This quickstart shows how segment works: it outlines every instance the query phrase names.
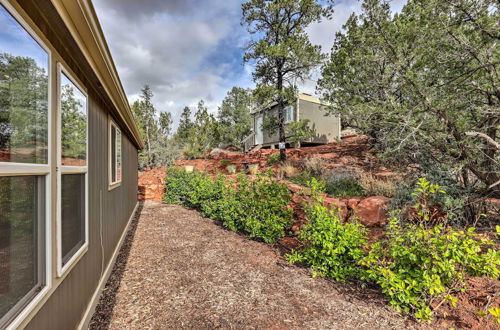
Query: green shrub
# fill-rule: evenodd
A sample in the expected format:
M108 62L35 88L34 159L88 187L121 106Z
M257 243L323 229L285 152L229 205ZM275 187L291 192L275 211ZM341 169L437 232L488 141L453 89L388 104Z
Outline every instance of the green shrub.
M484 252L486 246L494 244L486 239L480 240L476 238L473 227L466 231L458 231L440 224L433 227L428 226L430 203L421 201L432 201L435 195L444 193L439 186L430 184L426 179L420 179L419 184L413 193L419 202L415 204L415 208L422 221L418 223L402 224L397 217L392 218L388 227L386 240L375 243L367 256L358 263L366 268L364 279L378 284L390 300L390 304L402 310L414 312L416 317L422 320L432 319L432 313L431 304L447 301L455 305L456 299L452 294L465 289L464 280L467 275L474 276L490 276L496 279L499 275L500 257L499 252L491 248Z
M292 221L292 210L287 207L292 197L286 185L277 182L265 176L258 175L256 180L249 180L247 176L240 174L234 183L225 186L221 199L213 203L209 213L209 217L221 221L224 226L232 230L237 230L245 232L252 238L257 238L269 243L274 242L285 235L285 231L290 225Z
M322 200L320 196L320 192L321 183L314 179L312 179L309 184L314 201L306 208L306 214L308 223L301 231L298 238L305 244L305 248L302 249L286 256L289 261L294 262L300 262L305 264L313 270L314 276L318 275L335 278L337 280L344 280L352 278L360 277L362 269L356 264L363 256L362 246L367 243L366 230L363 225L356 223L348 223L342 224L337 210L331 210L322 205Z
M225 167L230 164L231 164L231 160L227 159L223 159L220 161L220 165L223 167Z
M305 171L298 173L300 174L295 175L290 178L290 181L296 184L303 186L307 186L308 182L312 179L314 178L319 181L321 179L316 178L310 171L306 170Z
M212 179L208 174L196 171L189 174L178 168L169 168L167 172L165 202L169 203L178 204L201 211L202 215L222 222L224 226L232 230L245 232L252 238L260 239L266 242L274 242L284 236L292 221L292 210L287 207L291 199L291 195L286 185L278 183L267 176L258 175L256 180L250 180L243 174L238 175L236 181L228 181L222 175Z
M278 163L280 160L280 154L278 153L274 153L269 156L267 161L266 164L268 166Z
M365 194L363 187L359 184L356 180L348 178L349 179L333 180L327 180L325 185L326 193L330 195L334 196L338 198L354 196L364 196Z

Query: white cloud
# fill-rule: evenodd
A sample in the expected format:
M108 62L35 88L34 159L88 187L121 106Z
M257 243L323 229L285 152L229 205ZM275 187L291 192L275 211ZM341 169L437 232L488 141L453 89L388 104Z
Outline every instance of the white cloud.
M149 84L155 94L154 103L159 110L172 112L175 123L184 106L194 106L203 98L213 113L231 86L252 87L251 66L242 63L242 48L249 41L249 36L240 24L241 11L240 7L243 0L142 0L95 0L94 3L114 60L130 102L137 99L144 84ZM359 12L362 4L355 0L343 0L334 5L335 10L334 19L311 25L307 30L312 42L321 45L324 52L329 52L335 35L353 12ZM316 82L319 76L319 69L312 78L301 86L302 90L314 94ZM399 11L406 0L395 0L392 5L394 9Z

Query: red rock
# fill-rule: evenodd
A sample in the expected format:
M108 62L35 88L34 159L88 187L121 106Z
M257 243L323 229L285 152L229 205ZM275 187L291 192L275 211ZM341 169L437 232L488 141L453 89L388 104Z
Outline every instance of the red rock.
M387 210L391 199L383 196L371 196L373 197L368 197L360 201L358 205L355 208L355 216L357 216L360 222L366 226L371 227L380 227L386 225L387 221Z
M324 197L323 205L331 209L336 208L339 212L342 220L345 220L348 214L346 203L337 198L329 197Z
M290 191L294 193L297 193L305 190L306 189L302 186L296 184L290 183L287 184Z

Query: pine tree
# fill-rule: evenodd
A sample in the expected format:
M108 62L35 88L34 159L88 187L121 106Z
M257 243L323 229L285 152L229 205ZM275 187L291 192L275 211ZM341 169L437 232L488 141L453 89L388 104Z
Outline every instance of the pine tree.
M257 85L257 94L259 98L270 104L276 103L278 108L279 139L281 143L286 143L284 106L296 99L296 81L302 81L310 77L310 73L313 68L320 64L323 57L320 46L312 45L305 30L312 22L319 22L323 18L329 18L332 13L332 5L324 5L318 0L250 0L242 4L243 22L247 24L249 33L258 37L249 44L249 49L245 55L244 60L255 64L253 77ZM285 160L287 156L283 148L280 152L281 160Z

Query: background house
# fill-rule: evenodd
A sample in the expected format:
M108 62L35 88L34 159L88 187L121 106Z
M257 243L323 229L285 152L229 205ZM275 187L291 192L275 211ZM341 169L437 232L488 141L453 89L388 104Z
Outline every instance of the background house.
M64 329L85 328L108 276L137 204L137 152L143 145L93 7L89 0L70 1L0 0L0 329Z
M285 107L285 124L295 121L304 120L309 120L309 126L316 132L314 137L303 142L311 144L323 144L336 141L341 135L341 126L340 117L328 115L319 99L308 94L303 93L299 93L296 102ZM245 152L253 148L259 146L265 147L274 146L279 143L279 136L277 131L269 132L264 130L262 126L266 119L272 117L278 117L278 109L276 105L260 109L252 113L253 133L243 141Z

